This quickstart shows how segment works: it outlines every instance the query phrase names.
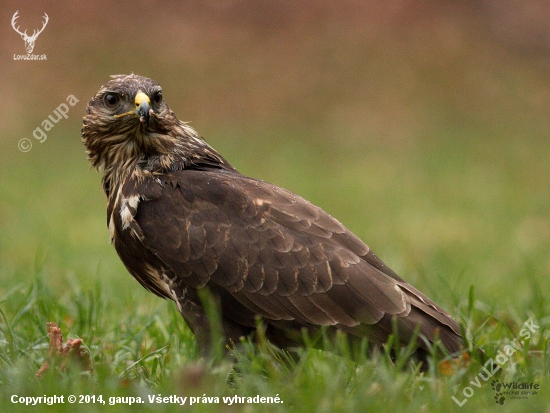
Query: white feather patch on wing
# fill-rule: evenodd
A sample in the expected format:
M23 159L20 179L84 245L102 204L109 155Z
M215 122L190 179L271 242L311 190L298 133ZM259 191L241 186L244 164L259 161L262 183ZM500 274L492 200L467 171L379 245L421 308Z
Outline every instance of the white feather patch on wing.
M122 228L124 230L130 227L131 222L133 221L133 217L137 211L137 207L140 199L138 195L134 195L127 198L122 196L122 203L120 209L120 214L121 218Z
M167 296L173 297L172 291L169 286L165 280L166 277L162 271L148 264L145 264L145 272L147 275L149 280L153 282L160 289L165 292Z
M112 244L114 242L115 234L116 228L115 230L114 218L112 214L111 214L109 222L109 226L110 240Z

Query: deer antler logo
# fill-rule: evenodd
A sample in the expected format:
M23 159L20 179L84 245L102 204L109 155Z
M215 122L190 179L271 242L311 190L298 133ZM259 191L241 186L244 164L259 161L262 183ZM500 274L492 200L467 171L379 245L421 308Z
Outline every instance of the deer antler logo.
M42 28L39 30L34 30L31 36L27 35L27 29L23 32L19 31L19 26L16 27L16 21L18 17L18 11L16 11L12 18L12 26L16 32L20 34L25 43L25 47L28 54L32 53L34 48L36 39L46 26L49 20L48 14L44 13L44 20Z

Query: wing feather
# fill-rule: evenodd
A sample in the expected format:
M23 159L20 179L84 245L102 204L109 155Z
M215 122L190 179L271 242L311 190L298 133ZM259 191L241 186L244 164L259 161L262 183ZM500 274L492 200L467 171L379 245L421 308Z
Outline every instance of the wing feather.
M254 325L253 315L258 315L278 326L284 321L296 325L309 326L318 325L335 326L356 334L360 331L359 325L380 325L370 336L386 337L392 327L387 325L388 317L410 318L410 322L404 323L404 335L412 334L415 323L423 323L422 332L433 335L433 329L444 326L459 335L458 326L451 317L426 297L402 280L371 252L367 246L341 224L319 208L284 189L232 172L182 170L167 174L155 190L155 196L144 197L137 208L135 220L143 236L143 243L170 271L192 288L208 286L221 293L222 307L232 305L223 313L235 322L249 327Z

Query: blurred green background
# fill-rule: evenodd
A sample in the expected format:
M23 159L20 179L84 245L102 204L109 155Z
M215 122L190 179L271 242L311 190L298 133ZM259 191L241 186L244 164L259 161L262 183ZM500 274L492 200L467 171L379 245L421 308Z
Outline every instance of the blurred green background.
M0 97L0 297L15 288L26 290L38 273L59 300L70 295L70 285L104 286L107 301L135 300L143 313L161 302L138 285L125 270L108 241L105 204L98 173L90 170L79 135L86 103L112 74L133 72L153 78L163 86L165 99L180 119L188 122L242 173L286 187L325 209L362 238L391 268L453 313L474 284L477 298L489 305L490 311L529 314L535 301L548 312L546 283L550 272L550 25L550 9L544 1L342 1L206 1L162 2L140 1L19 2L7 0L0 9ZM15 61L13 55L25 54L24 43L9 23L18 9L20 30L40 28L44 11L51 20L37 39L33 54L47 55L47 61ZM80 100L40 143L31 133L71 94ZM33 148L25 154L18 149L19 139L29 138Z

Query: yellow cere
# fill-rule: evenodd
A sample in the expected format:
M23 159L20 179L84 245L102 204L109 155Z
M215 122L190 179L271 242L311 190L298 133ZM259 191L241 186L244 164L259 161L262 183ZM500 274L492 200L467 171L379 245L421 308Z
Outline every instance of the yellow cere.
M146 94L139 90L135 97L135 104L136 108L139 107L145 100L150 106L150 102L151 103L149 98Z

